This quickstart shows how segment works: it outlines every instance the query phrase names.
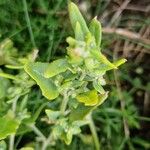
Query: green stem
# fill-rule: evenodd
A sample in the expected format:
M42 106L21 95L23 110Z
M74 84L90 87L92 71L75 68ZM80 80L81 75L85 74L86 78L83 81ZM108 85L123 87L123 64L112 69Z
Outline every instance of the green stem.
M43 142L43 145L41 150L46 150L48 146L49 145L52 138L52 134L50 134L48 138Z
M15 138L15 134L11 134L13 135L10 135L9 140L9 150L14 150L14 144ZM19 96L16 96L13 102L12 106L12 110L14 114L15 117L16 113L15 115L16 110L17 102L19 98Z
M93 138L95 146L95 148L96 150L100 150L100 145L98 137L96 130L96 128L92 118L91 113L88 117L89 121L88 119L89 123L89 125Z
M15 134L14 134L10 136L9 141L9 150L14 150L14 146Z
M68 101L68 97L66 93L64 93L64 96L61 104L60 111L63 115L65 111L67 106Z
M24 8L25 17L27 24L30 36L31 41L34 48L36 48L35 40L34 39L33 32L31 26L31 24L29 16L27 7L27 3L26 0L23 0L23 4Z
M46 138L40 130L33 124L28 126L35 132L33 133L37 133L35 134L40 137L42 140L43 141L47 140L46 139Z

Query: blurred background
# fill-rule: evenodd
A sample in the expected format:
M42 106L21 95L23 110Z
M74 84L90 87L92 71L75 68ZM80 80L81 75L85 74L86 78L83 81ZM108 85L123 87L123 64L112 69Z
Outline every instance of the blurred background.
M79 7L87 22L96 16L101 23L103 28L102 46L101 47L103 53L112 61L118 58L126 58L127 60L126 64L122 65L118 71L110 71L106 77L107 85L105 88L110 92L109 97L105 103L93 112L94 121L96 125L102 149L107 150L146 150L150 149L150 0L73 0ZM7 38L11 39L18 50L19 56L23 56L32 51L35 47L39 50L38 61L49 62L66 54L66 37L73 34L68 16L67 5L67 0L27 0L27 8L25 8L23 4L24 0L0 0L0 43ZM91 145L91 138L89 128L85 126L82 129L83 135L79 137L74 137L73 141L70 146L67 146L62 142L57 143L54 149L63 150L76 150L78 149L95 150ZM30 133L26 133L23 137L19 145L24 145L31 141L35 141L35 137ZM36 97L37 90L30 95L31 101L28 106L33 107ZM46 127L41 125L43 123L39 123L38 127L46 133ZM37 102L35 108L37 108L42 104ZM30 22L27 18L27 13L28 11ZM31 36L31 28L34 34Z

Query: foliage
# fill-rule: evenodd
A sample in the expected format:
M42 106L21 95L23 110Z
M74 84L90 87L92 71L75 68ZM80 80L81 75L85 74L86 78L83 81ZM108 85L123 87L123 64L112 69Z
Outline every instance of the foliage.
M124 137L123 128L123 117L127 120L130 129L140 129L138 112L133 102L133 91L136 89L149 90L149 84L143 85L139 79L132 80L127 74L125 69L120 71L121 77L131 83L134 87L131 93L122 90L122 95L126 101L125 109L122 111L118 105L121 101L118 97L118 91L115 86L108 84L107 80L108 76L107 72L113 69L117 70L119 66L126 62L125 58L111 63L102 52L103 47L102 34L102 28L100 23L96 17L87 25L77 6L73 3L69 3L68 7L70 20L74 33L74 37L69 36L66 40L68 44L67 50L67 54L62 56L62 52L66 51L62 49L60 53L61 58L57 58L53 57L56 50L58 51L63 47L59 47L60 41L64 42L67 32L60 33L59 21L62 22L61 18L54 16L52 11L49 11L47 2L41 0L35 2L30 2L29 11L34 5L42 8L42 11L36 10L41 16L46 14L48 18L34 18L31 14L33 30L37 30L34 36L37 42L36 46L41 48L44 44L45 52L39 51L39 57L37 58L35 49L31 52L27 52L32 47L29 39L25 32L19 34L24 34L25 41L21 41L22 39L17 34L14 47L12 40L8 38L4 40L0 43L0 64L1 66L0 75L0 149L6 149L9 147L10 150L21 148L21 150L43 149L74 149L72 150L81 149L106 149L123 149L127 146L134 150L134 145L139 145L143 148L150 148L149 142L138 137L130 138ZM51 10L56 11L65 7L66 2L53 1ZM20 31L20 27L16 24L11 25L12 31L17 28L16 32ZM14 8L18 6L20 12L23 14L20 3L16 2ZM14 140L15 137L15 141L12 145L8 143ZM109 73L112 82L113 74ZM7 2L0 3L4 7ZM102 106L101 104L107 99L109 99ZM47 27L48 22L52 22L49 26ZM44 43L49 43L46 48ZM26 20L23 20L19 23L21 24ZM14 48L15 46L19 47L19 49ZM4 34L9 35L6 31ZM91 134L88 133L90 128ZM23 46L17 45L18 43ZM49 30L49 35L47 34ZM48 62L53 59L53 61Z

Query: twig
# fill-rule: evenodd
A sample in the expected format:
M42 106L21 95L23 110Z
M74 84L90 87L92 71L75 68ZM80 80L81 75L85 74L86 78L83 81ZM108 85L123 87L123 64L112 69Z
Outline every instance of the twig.
M142 37L141 35L128 30L120 28L111 28L105 27L107 28L103 28L102 31L103 33L112 34L116 34L121 36L126 37L130 39L136 40L144 43L145 44L150 45L150 40Z

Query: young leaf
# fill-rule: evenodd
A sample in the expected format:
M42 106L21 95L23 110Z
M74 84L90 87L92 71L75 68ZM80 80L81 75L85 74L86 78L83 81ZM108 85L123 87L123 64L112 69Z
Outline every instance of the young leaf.
M81 27L81 29L84 34L84 36L88 35L86 34L89 33L89 30L84 19L79 10L77 6L72 2L70 2L68 6L69 8L68 7L69 11L69 15L70 19L74 32L75 32L76 28L76 24L78 21Z
M108 92L103 93L105 94L100 94L99 97L99 101L97 105L98 106L102 104L107 98L108 96Z
M9 135L14 134L19 126L19 122L13 118L7 117L9 116L5 116L1 118L0 116L0 140L4 139L5 138Z
M66 71L69 67L69 65L66 59L59 59L52 62L53 63L48 64L48 66L44 73L44 77L47 78L49 78L61 73Z
M39 116L44 107L47 105L47 101L46 103L43 103L34 113L31 117L32 118L27 118L23 120L23 123L27 124L31 124L35 122Z
M84 34L79 23L80 22L76 22L75 35L75 39L78 41L84 41Z
M94 57L100 62L101 62L106 65L110 67L112 69L117 69L117 67L106 58L107 57L103 55L103 54L96 50L92 51L91 52L91 53L93 56Z
M30 147L24 147L19 150L34 150L34 148Z
M9 80L5 78L1 78L0 76L0 99L1 99L7 96L7 94L6 94L9 84Z
M35 80L40 87L42 91L43 97L44 95L47 99L52 100L56 98L57 96L58 98L59 93L57 88L56 86L51 79L48 79L44 77L44 73L48 67L49 64L47 63L40 63L42 62L33 63L30 62L28 63L24 66L25 71Z
M117 67L123 64L128 60L125 59L121 59L113 63L113 64Z
M13 75L1 72L0 73L0 77L6 78L14 80L20 80L18 78Z
M104 94L105 92L105 91L98 81L96 80L94 81L93 82L93 86L97 92L98 91L100 94Z
M97 104L98 102L98 95L96 90L92 90L78 95L77 95L76 99L80 102L84 103L86 107L87 106L93 106Z
M101 32L102 28L101 30L101 25L99 21L95 18L91 21L89 29L91 33L95 38L97 46L100 47L101 42L102 30Z
M74 121L79 120L83 120L87 114L91 111L93 111L91 110L95 107L91 106L85 106L84 104L80 103L77 108L72 110L70 114L69 118L71 122Z
M50 121L56 121L57 119L61 114L61 112L59 111L55 111L50 109L46 109L45 112L48 117Z
M83 120L89 113L100 105L105 101L108 96L108 92L106 92L103 94L98 95L98 103L94 106L85 106L84 104L80 103L77 108L74 108L71 112L69 116L69 118L71 122L79 120Z

